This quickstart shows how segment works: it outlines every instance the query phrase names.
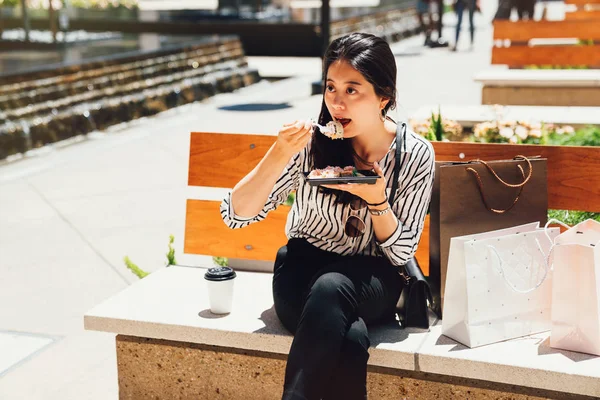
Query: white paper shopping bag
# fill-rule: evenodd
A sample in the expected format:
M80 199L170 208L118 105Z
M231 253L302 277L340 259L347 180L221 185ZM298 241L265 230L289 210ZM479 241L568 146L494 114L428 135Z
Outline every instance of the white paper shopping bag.
M554 278L552 294L552 310L551 314L552 324L550 343L551 347L592 354L600 356L600 222L589 219L578 224L556 237L551 257L554 270Z
M450 248L449 259L445 290L445 308L442 323L442 333L447 336L470 347L475 347L550 330L551 292L552 273L546 259L553 242L559 231L558 227L548 229L549 239L546 235L544 228L540 228L539 223L531 223L510 228L483 233L452 238Z

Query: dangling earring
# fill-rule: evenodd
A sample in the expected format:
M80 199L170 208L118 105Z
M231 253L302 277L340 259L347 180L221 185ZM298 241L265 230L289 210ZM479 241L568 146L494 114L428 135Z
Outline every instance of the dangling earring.
M381 109L380 115L379 116L381 121L384 122L385 122L386 118L386 114L385 109Z

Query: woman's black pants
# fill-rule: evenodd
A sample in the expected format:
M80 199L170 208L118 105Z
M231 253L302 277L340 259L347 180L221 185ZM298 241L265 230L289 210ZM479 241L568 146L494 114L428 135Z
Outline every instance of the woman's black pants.
M343 256L318 249L302 239L290 239L287 245L279 250L274 268L273 289L275 310L281 322L294 336L287 363L283 396L283 400L340 400L366 399L366 382L369 341L367 325L392 319L396 303L400 295L402 285L398 270L383 257L353 256Z

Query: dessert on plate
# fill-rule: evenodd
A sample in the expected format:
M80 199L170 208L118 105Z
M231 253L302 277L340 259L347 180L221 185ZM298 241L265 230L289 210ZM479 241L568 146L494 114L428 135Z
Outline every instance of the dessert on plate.
M341 167L333 166L327 166L326 168L313 170L308 174L307 178L312 179L335 178L342 177L363 176L361 173L357 172L356 168L352 166Z

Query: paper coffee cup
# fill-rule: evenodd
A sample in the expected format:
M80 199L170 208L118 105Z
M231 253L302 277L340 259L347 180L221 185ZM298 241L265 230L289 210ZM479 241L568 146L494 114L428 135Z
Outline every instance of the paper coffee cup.
M207 283L210 307L210 311L215 314L226 314L231 312L233 296L233 288L236 275L235 271L231 268L227 267L217 267L208 269L204 277Z

